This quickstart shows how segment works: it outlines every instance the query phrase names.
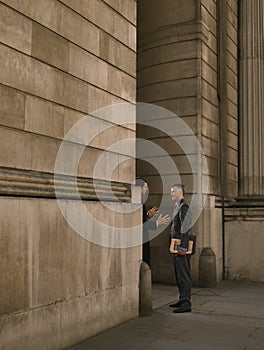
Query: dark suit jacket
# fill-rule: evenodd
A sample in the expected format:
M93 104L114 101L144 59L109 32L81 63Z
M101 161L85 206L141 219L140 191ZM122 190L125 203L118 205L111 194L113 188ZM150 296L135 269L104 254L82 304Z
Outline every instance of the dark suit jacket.
M172 225L171 228L171 238L181 238L181 246L184 248L188 248L190 233L191 235L192 220L191 209L190 209L188 204L183 200L181 201L180 207L177 213L173 219Z
M147 211L145 204L143 204L143 219L142 217L143 225L143 261L147 262L150 266L150 248L149 235L148 231L151 230L156 230L156 221L154 220L148 220Z
M148 220L147 211L145 204L143 204L143 234L146 233L146 237L148 237L148 230L156 230L156 220Z

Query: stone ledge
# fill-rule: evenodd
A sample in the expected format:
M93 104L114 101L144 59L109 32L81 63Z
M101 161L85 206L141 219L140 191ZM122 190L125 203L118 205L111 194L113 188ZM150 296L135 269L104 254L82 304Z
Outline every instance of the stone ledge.
M260 207L256 208L256 207L247 208L237 207L238 208L232 207L228 207L230 208L225 208L225 222L230 221L264 221L264 207Z
M241 196L237 198L236 197L236 201L233 205L233 206L241 208L251 208L260 207L264 208L264 196L262 195L257 196L253 195L248 195L250 196Z
M50 173L27 170L15 169L0 167L0 195L33 197L56 198L54 184L54 174ZM80 196L82 200L99 200L98 195L100 196L100 200L109 201L114 201L131 202L131 190L129 184L125 184L116 182L97 179L78 177L77 182ZM73 176L57 174L56 178L57 184L57 193L59 192L60 199L79 199L75 192L75 179Z

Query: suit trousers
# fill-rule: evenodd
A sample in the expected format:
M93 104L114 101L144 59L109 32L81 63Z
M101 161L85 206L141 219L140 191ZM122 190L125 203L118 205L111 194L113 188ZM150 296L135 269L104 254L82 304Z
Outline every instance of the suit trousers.
M174 263L176 279L179 292L179 299L184 303L182 304L190 305L191 303L191 287L192 289L191 272L190 263L191 255L187 255L181 256L183 255L174 254Z
M142 254L143 256L143 261L145 261L150 267L150 242L148 241L144 243L143 244Z

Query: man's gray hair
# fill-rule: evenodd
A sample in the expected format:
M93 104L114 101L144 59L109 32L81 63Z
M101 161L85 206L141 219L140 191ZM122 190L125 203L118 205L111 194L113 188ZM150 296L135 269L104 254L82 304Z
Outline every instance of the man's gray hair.
M181 190L182 190L183 196L185 195L185 186L182 184L175 184L171 186L174 187L175 187Z

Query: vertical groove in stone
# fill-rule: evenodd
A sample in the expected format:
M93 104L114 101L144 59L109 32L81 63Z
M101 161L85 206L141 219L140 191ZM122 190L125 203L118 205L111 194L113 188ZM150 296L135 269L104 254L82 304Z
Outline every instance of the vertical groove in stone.
M240 44L241 50L241 59L240 66L241 82L240 89L241 103L240 108L241 128L240 133L241 137L240 142L240 177L241 181L240 188L240 196L255 195L264 195L263 183L264 169L262 158L263 117L264 107L263 93L264 91L263 81L264 67L263 42L263 26L264 8L262 0L245 0L241 2L241 40Z

